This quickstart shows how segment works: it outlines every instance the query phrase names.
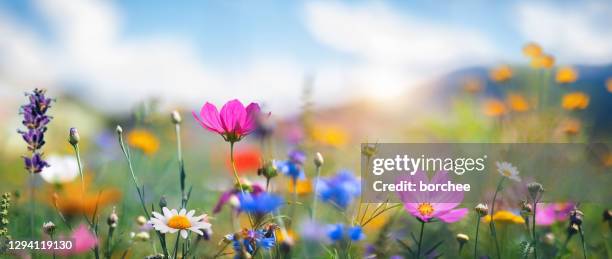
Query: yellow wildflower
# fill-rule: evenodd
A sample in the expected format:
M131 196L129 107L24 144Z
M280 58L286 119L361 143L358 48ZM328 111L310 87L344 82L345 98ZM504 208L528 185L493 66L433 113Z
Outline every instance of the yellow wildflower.
M492 69L489 73L490 79L496 82L503 82L507 81L511 79L513 74L512 69L507 65L502 65Z
M541 56L543 53L542 49L539 44L532 42L528 43L523 47L523 54L528 57L533 58Z
M127 137L127 141L129 145L135 148L140 149L143 153L147 155L151 155L155 153L159 150L160 143L156 136L149 131L144 129L135 129L128 133Z
M585 109L589 104L589 100L590 100L589 96L582 92L573 92L571 93L565 94L562 99L562 108L566 109L567 110L578 110Z
M610 78L608 78L606 82L606 87L609 92L612 93L612 77Z
M298 178L297 183L297 190L296 190L298 195L302 195L307 194L312 192L312 183L311 181L307 179L303 180L299 180ZM294 191L294 184L292 180L290 180L288 186L289 192L293 193Z
M529 110L529 105L526 99L526 98L521 95L517 94L508 94L507 99L508 106L514 111L520 112L524 112L528 110Z
M580 131L582 126L580 120L574 119L567 119L561 123L561 130L564 134L569 135L577 135Z
M532 67L537 68L542 68L549 69L553 67L555 63L555 59L552 55L544 54L543 55L536 57L532 58L531 63Z
M338 127L329 126L327 127L315 127L314 132L313 130L312 136L315 141L325 145L327 145L335 147L339 147L345 145L348 141L348 135L343 129Z
M506 112L506 108L503 102L500 101L496 99L491 99L486 101L485 102L483 108L483 113L488 116L494 117L498 117L504 115Z
M559 69L557 71L555 79L557 83L561 84L565 84L574 83L578 78L578 72L574 68L567 66L569 67L563 67Z
M494 215L493 216L489 215L488 215L484 217L484 221L488 223L489 222L491 221L491 217L496 223L507 223L520 224L524 224L525 222L523 218L519 215L517 215L509 211L505 210L499 210L501 211L496 211Z

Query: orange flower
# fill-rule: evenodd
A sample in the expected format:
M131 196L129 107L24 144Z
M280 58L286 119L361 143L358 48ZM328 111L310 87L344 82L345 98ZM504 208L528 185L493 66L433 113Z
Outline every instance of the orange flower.
M492 80L496 82L503 82L507 81L511 79L513 74L512 69L507 65L502 65L497 67L490 70L489 75L491 79Z
M312 136L315 141L324 145L335 147L339 147L343 146L348 142L349 138L348 133L343 129L339 127L331 126L318 126L320 127L315 127L313 133L312 131Z
M537 68L542 68L549 69L553 67L555 63L555 59L552 55L544 54L543 55L536 57L532 58L531 63L532 67Z
M469 93L475 93L480 92L483 88L483 81L478 78L474 77L470 77L463 80L463 90Z
M606 87L609 92L612 93L612 77L610 78L608 78L606 82Z
M486 223L490 222L492 218L496 223L508 223L519 224L523 224L525 223L524 219L520 216L512 213L512 212L505 210L499 210L501 211L496 211L494 215L493 216L489 215L483 218Z
M508 94L507 101L507 102L509 106L513 111L522 112L529 110L529 105L526 99L526 98L521 95L517 94Z
M84 181L85 191L83 193L83 188L80 181L74 181L64 184L62 184L54 194L47 196L52 198L48 200L52 206L56 206L64 215L69 216L86 215L91 218L96 211L100 212L105 207L117 202L121 198L121 193L116 189L108 188L93 192L88 192L92 181L91 176L85 175Z
M543 53L542 48L537 43L531 42L529 43L527 43L523 48L523 54L528 57L533 58L541 56Z
M574 83L578 78L578 72L574 68L567 66L569 67L563 67L557 70L556 76L555 78L557 83L562 84L567 84Z
M156 136L149 131L144 129L134 129L128 133L127 137L127 141L129 145L133 147L141 150L144 154L148 155L152 155L156 153L159 149L160 143Z
M504 115L506 112L506 108L503 102L500 101L496 99L491 99L484 102L483 111L485 115L493 117L498 117Z
M312 183L309 179L301 180L298 179L297 184L297 193L298 195L302 195L307 194L312 192ZM288 187L289 191L289 192L293 193L295 188L293 182L294 181L289 181Z
M567 110L581 110L586 108L589 104L589 100L590 100L589 96L582 92L572 92L574 93L569 93L564 95L562 101L562 108L563 108Z
M569 135L576 135L580 132L581 128L581 123L579 120L575 119L567 119L561 123L561 130L564 134Z

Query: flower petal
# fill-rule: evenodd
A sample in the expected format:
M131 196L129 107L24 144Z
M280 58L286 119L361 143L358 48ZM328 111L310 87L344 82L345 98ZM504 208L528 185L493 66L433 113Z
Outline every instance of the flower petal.
M235 99L228 102L221 108L220 115L220 119L221 125L226 133L232 133L236 131L236 129L240 127L240 122L243 121L246 116L246 111L242 103Z
M457 222L458 221L462 219L466 216L468 212L468 208L461 208L459 209L451 210L443 214L438 215L437 218L444 222L449 223Z

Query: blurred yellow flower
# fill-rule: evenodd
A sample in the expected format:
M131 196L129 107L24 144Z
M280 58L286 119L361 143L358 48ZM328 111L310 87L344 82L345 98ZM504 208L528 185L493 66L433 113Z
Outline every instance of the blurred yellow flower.
M577 135L580 131L582 126L580 120L569 118L571 119L567 119L561 123L561 130L564 134L569 135Z
M511 110L518 112L524 112L529 110L529 105L526 99L526 98L521 95L517 94L508 94L507 98L507 102Z
M609 92L612 93L612 77L610 78L608 78L606 82L606 87Z
M604 166L607 167L612 167L612 152L608 152L610 153L606 154L602 161Z
M509 211L505 210L501 210L496 212L493 216L489 215L488 214L485 218L484 216L484 221L488 223L489 222L491 221L491 217L496 223L507 223L520 224L524 224L525 222L523 218L519 215L517 215Z
M568 66L569 67L563 67L557 70L557 71L555 79L557 83L561 84L565 84L574 83L578 78L578 71L573 68Z
M531 62L531 66L535 68L542 68L549 69L553 67L555 63L555 59L552 55L544 54L543 55L536 57L532 58Z
M298 179L297 184L297 194L300 195L308 194L312 192L312 183L309 179L301 180ZM293 182L294 181L289 181L288 187L289 191L289 192L293 193L295 188Z
M483 84L482 80L476 77L470 77L463 80L463 90L469 93L475 93L480 92L483 88Z
M541 56L543 53L542 49L539 44L532 42L528 43L523 47L523 54L528 57L533 58Z
M156 136L149 131L144 129L135 129L128 133L127 137L127 141L129 145L135 148L140 149L143 153L147 155L151 155L155 153L159 150L160 143Z
M567 110L574 110L585 109L589 104L589 96L582 92L573 92L571 93L565 94L562 99L562 108L566 109Z
M278 228L275 231L276 238L278 243L281 244L285 242L290 244L294 244L297 239L298 236L294 234L294 233L292 230L288 229L284 231L282 229Z
M497 67L490 70L489 75L491 79L492 80L496 82L503 82L507 81L511 79L513 74L512 69L507 65L502 65Z
M327 145L335 147L339 147L345 145L348 141L348 135L346 131L341 128L337 127L329 126L327 127L321 126L315 127L312 133L312 136L315 141L325 145Z
M499 100L495 99L490 99L486 101L485 100L483 107L483 113L488 116L494 117L498 117L504 115L506 112L506 108L503 102Z

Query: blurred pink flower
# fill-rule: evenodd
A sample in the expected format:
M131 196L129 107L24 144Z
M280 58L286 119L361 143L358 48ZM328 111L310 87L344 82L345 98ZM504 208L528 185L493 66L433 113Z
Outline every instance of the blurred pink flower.
M245 108L239 100L234 99L234 100L229 101L222 107L220 113L213 104L207 102L201 109L199 116L194 110L192 113L195 119L206 129L220 134L227 142L237 142L243 137L249 134L255 130L257 125L256 121L261 112L259 105L256 103L251 103Z
M466 216L468 212L467 208L454 209L463 201L464 196L463 192L455 191L417 191L413 192L405 191L398 193L402 201L407 212L425 222L435 218L447 223L457 222ZM410 181L418 186L420 182L424 184L447 184L450 180L447 172L437 172L430 181L427 177L425 172L417 172L414 176L402 177L398 178L399 181Z
M88 229L86 225L82 224L75 230L74 230L71 236L75 243L72 252L76 253L80 253L89 251L94 248L97 244L97 240L96 236L91 233Z
M558 221L563 221L568 219L570 211L575 207L575 204L570 202L564 202L558 203L537 204L536 217L536 224L546 226L551 225Z

